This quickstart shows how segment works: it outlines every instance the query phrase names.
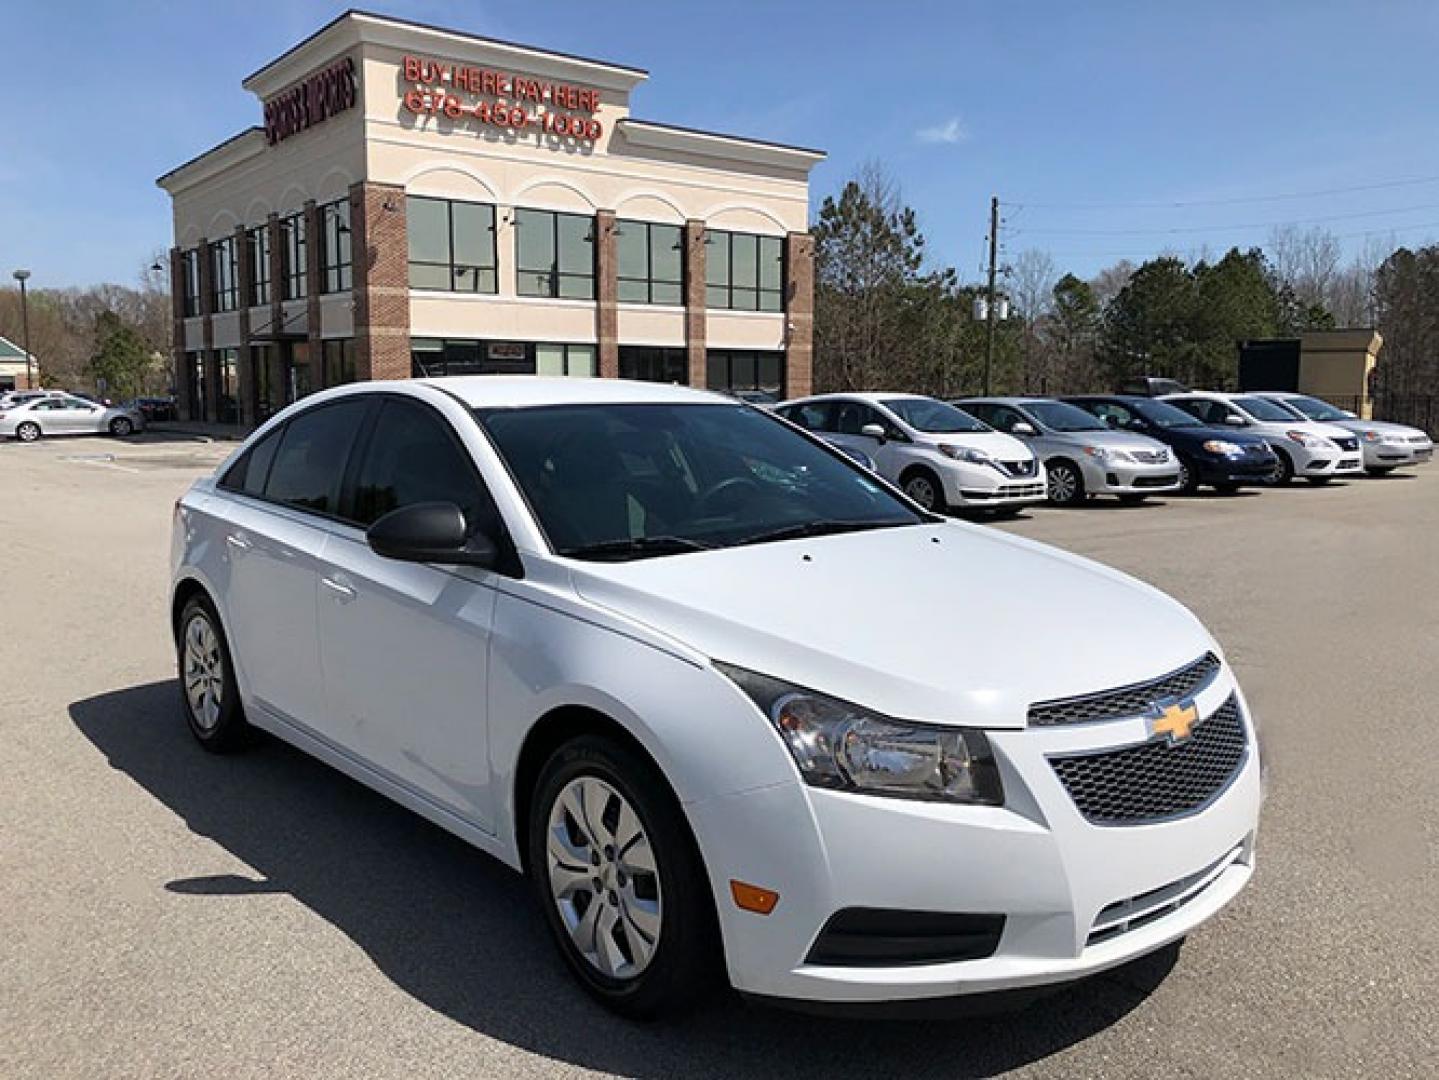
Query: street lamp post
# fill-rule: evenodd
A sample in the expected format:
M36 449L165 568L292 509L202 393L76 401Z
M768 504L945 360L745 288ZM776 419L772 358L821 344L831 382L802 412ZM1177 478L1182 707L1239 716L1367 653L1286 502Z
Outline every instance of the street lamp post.
M26 369L27 389L35 389L34 378L32 372L32 358L28 325L28 307L26 287L26 282L30 275L30 271L23 269L18 269L13 272L13 276L19 283L21 297L23 346L26 356Z

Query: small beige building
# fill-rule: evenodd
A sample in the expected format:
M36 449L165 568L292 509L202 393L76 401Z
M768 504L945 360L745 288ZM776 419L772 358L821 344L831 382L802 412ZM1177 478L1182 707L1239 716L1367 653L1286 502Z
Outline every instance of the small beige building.
M356 379L513 372L648 379L779 396L809 392L812 366L813 248L807 231L809 170L824 156L818 151L668 125L632 116L630 96L648 77L641 69L350 11L245 79L242 85L259 99L264 121L158 179L173 200L177 394L182 417L250 425L314 389Z

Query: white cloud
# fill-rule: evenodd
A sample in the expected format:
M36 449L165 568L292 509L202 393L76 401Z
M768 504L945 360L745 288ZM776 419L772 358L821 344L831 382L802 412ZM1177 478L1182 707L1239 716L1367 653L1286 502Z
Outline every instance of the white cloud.
M967 140L968 134L959 117L955 116L940 124L919 129L915 134L916 138L921 142L931 144L946 144L953 145Z

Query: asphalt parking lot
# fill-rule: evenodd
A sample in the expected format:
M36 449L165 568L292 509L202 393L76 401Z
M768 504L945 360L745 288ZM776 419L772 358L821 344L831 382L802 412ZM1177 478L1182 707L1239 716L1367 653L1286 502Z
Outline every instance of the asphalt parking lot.
M1439 465L1388 478L1231 497L1174 498L1144 506L1035 511L999 527L1098 558L1149 581L1190 605L1224 643L1264 728L1272 763L1256 880L1238 902L1184 945L1000 1018L899 1023L822 1021L721 1001L684 1024L637 1028L593 1007L560 967L522 881L460 842L318 763L271 741L244 757L215 759L193 745L182 721L165 621L171 502L230 447L151 437L0 445L0 762L0 1077L307 1076L959 1077L981 1075L1147 1077L1281 1076L1432 1077L1439 1054L1439 728L1431 706L1439 660ZM1021 617L1064 620L1077 633L1105 634L1105 613L1036 610Z

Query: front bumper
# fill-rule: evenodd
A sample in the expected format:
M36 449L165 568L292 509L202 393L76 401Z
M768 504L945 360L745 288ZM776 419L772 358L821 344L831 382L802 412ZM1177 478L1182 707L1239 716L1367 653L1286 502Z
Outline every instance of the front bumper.
M1180 485L1179 462L1172 455L1165 463L1144 463L1086 459L1081 462L1086 492L1090 494L1155 494L1177 491Z
M1034 474L1027 476L1009 476L992 466L956 462L942 465L939 469L947 503L953 507L991 507L1040 503L1045 500L1047 484L1043 466L1036 462Z
M1246 453L1242 455L1227 455L1222 457L1202 458L1194 459L1199 481L1206 484L1225 484L1254 485L1268 482L1278 461L1271 454L1255 455Z
M1258 748L1245 709L1248 753L1229 785L1203 809L1179 819L1141 825L1100 827L1085 821L1047 761L1047 755L1086 748L1125 746L1148 738L1144 719L989 733L1007 789L1005 807L972 807L871 797L806 787L797 781L689 806L717 898L731 980L740 991L771 998L834 1003L894 1002L1027 988L1071 981L1130 961L1180 938L1221 910L1252 876L1261 786ZM832 914L848 908L1004 915L1004 928L991 955L981 959L885 966L836 966L809 962L812 946ZM775 889L781 900L768 917L739 910L729 901L731 879ZM1227 673L1197 696L1201 715L1208 716L1236 689Z
M1365 468L1392 468L1428 463L1433 458L1433 443L1415 443L1393 444L1381 442L1362 442L1363 456L1363 464Z

